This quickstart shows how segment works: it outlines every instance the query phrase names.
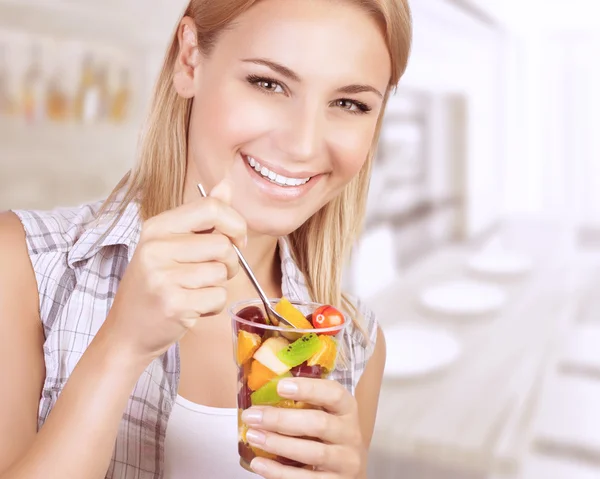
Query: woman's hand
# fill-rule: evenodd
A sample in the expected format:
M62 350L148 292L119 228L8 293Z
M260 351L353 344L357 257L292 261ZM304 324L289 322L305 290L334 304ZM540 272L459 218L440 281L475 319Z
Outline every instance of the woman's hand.
M112 308L98 336L106 337L119 353L126 355L125 360L144 366L163 353L203 316L217 314L225 307L227 298L224 284L238 272L238 259L231 242L243 248L246 238L246 224L244 219L230 207L231 187L225 180L213 190L209 198L202 198L161 214L144 222L139 243L119 287Z
M358 479L365 476L367 451L362 439L359 422L357 401L341 384L331 380L300 378L281 380L278 386L279 394L283 397L308 403L325 410L293 409L266 407L254 407L244 411L242 419L250 428L247 433L247 439L251 445L270 453L316 467L316 471L286 466L272 460L261 458L253 459L251 466L254 471L268 479Z

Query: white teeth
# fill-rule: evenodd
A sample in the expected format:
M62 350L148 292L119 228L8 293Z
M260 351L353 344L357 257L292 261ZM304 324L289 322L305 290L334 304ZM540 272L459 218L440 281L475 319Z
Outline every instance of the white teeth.
M300 179L294 178L289 178L271 171L267 168L259 164L254 158L247 156L247 161L250 166L257 172L263 176L271 181L276 183L282 186L299 186L304 184L308 182L311 178Z
M280 175L276 175L276 177L275 181L280 184L285 185L286 183L286 178Z

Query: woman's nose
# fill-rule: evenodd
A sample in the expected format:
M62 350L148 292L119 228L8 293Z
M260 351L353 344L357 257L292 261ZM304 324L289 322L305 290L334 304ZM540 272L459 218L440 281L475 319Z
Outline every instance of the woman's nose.
M315 106L305 105L301 106L297 105L289 110L287 121L281 127L281 132L278 147L289 156L290 160L297 161L307 161L319 156L324 148L326 129L324 114Z

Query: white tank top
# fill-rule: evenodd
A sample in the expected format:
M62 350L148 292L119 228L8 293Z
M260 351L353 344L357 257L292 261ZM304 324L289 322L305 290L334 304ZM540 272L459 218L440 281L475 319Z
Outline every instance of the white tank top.
M165 443L165 479L187 479L191 478L214 479L258 479L258 475L248 472L239 465L238 442L237 409L227 409L208 407L193 403L178 395L168 422Z

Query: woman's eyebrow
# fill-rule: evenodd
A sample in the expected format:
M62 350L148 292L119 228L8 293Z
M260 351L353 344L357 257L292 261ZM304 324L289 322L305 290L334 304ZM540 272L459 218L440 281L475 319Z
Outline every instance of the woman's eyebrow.
M297 82L300 82L301 80L300 76L292 70L285 66L273 61L262 58L251 58L249 59L244 59L241 61L248 63L252 63L261 65L265 66L282 75L288 78Z
M383 98L383 94L379 90L374 87L370 85L364 84L353 84L338 89L337 91L341 93L352 94L360 93L365 92L370 92L374 93L381 98Z

